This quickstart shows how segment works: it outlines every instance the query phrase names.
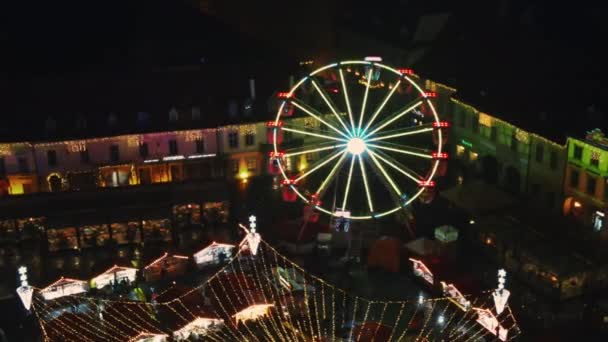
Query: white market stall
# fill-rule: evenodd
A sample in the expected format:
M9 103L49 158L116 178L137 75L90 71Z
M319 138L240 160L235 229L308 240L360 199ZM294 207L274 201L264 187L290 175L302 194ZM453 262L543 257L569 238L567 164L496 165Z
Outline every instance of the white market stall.
M201 250L197 252L193 255L195 262L199 267L210 265L219 264L223 257L226 260L233 256L233 252L235 245L230 244L218 243L214 241L208 246Z
M192 321L184 326L173 332L174 338L179 341L182 340L186 340L192 336L195 337L206 335L210 330L218 328L224 324L223 320L218 318L198 317Z
M68 278L61 277L60 279L49 285L41 290L40 292L45 300L50 300L70 295L83 293L88 292L89 286L87 281Z
M233 317L237 325L241 322L245 322L251 320L255 320L261 317L268 316L269 314L270 308L274 306L274 304L269 304L264 303L260 304L254 304L247 307L239 311L231 317Z
M130 339L129 338L129 342L163 342L167 341L167 339L168 335L164 334L157 334L145 332L142 332Z
M103 288L103 287L124 281L130 283L136 280L137 270L136 268L118 266L114 264L114 266L97 276L91 280L91 285L99 289Z

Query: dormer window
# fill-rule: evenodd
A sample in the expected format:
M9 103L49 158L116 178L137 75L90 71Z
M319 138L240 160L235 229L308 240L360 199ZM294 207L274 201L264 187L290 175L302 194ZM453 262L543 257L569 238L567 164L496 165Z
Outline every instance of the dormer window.
M47 133L51 133L55 131L56 129L56 122L52 117L48 117L45 123L45 131L46 129Z
M196 121L201 119L201 112L200 107L194 106L196 107L192 107L191 116L191 117L193 121Z
M87 123L86 119L83 115L79 115L76 120L76 129L81 130L83 130L87 128Z
M179 114L176 108L174 107L172 107L169 112L169 121L171 122L175 122L178 120L179 116Z
M117 117L115 113L110 113L108 117L108 126L115 126L117 122Z

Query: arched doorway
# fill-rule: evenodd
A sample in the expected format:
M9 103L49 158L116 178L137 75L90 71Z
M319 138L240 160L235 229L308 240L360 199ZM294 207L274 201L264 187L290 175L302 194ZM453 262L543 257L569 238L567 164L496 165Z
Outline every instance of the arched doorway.
M499 168L498 163L495 157L490 155L487 155L481 158L482 170L482 177L485 182L489 184L496 184L498 181L498 174Z
M47 178L47 180L49 187L49 191L52 192L58 192L62 190L62 179L59 174L55 173L51 173Z
M521 178L520 174L518 170L511 166L510 166L506 168L505 179L505 184L507 191L513 194L518 194L520 191L521 182Z

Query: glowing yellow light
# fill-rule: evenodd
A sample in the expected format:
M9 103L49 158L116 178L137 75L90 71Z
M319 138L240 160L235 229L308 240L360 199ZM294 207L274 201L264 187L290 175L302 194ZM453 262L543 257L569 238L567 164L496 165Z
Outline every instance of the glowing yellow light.
M489 115L484 113L479 113L479 124L489 127L492 127L493 118Z
M579 208L582 207L582 204L580 203L581 202L575 201L573 205L574 205L575 208Z
M250 176L248 172L246 171L241 171L243 172L239 173L239 178L243 180L244 181L246 181L249 177Z

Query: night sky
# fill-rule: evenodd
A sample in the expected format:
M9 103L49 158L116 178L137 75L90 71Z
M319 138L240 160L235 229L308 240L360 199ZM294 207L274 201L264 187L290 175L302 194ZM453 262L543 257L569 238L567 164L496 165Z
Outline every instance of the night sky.
M452 13L451 21L422 62L414 67L440 82L456 86L464 99L490 112L502 111L517 121L543 111L556 117L577 116L583 129L588 128L580 116L591 106L601 113L608 111L607 96L604 40L608 33L604 19L606 10L601 2L585 0L567 3L548 1L467 1L463 3L443 0L427 1L408 0L390 1L374 4L373 10L366 11L370 3L338 1L331 8L314 1L291 6L272 0L260 5L227 0L217 3L236 20L225 25L220 20L203 15L193 1L179 0L108 0L93 4L81 1L15 2L2 10L0 38L3 48L0 57L0 89L8 95L4 107L16 112L37 112L33 115L44 117L36 102L49 102L48 112L53 112L69 106L69 97L53 95L54 102L45 98L46 89L57 80L56 92L62 92L63 79L78 78L77 86L65 86L65 93L78 89L85 83L111 78L115 84L138 73L170 66L212 64L214 70L240 68L237 73L256 75L262 67L273 66L267 76L283 83L287 72L276 62L292 63L305 50L320 49L310 53L332 55L318 42L330 41L335 32L316 32L315 24L326 23L338 25L361 22L360 29L381 40L396 43L392 35L405 22L414 31L417 14L444 11ZM122 106L123 99L114 99L110 96L91 101L89 106ZM368 16L377 26L368 28L361 19ZM307 41L289 42L289 37L308 37ZM233 78L227 70L226 82ZM228 93L236 91L227 86ZM255 40L248 33L256 33ZM182 100L169 98L168 102ZM85 109L75 106L74 111Z

